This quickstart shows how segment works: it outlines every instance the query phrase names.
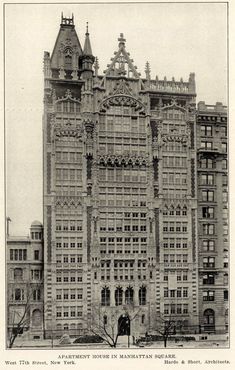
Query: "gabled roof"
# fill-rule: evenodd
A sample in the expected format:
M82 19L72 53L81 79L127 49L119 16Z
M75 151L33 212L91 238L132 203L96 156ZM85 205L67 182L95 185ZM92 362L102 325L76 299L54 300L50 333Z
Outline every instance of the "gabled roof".
M140 79L140 75L137 71L137 67L133 65L133 61L130 57L130 54L126 51L125 46L125 40L123 35L121 32L119 39L118 38L119 44L119 49L118 51L114 53L115 57L111 59L111 63L106 71L104 71L104 78L109 77L120 76L124 76L133 78Z

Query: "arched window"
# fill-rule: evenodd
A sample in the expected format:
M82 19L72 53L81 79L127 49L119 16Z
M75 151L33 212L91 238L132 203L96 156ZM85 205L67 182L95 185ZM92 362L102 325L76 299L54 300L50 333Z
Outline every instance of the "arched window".
M71 331L72 330L76 330L76 324L75 323L71 323L70 326Z
M187 208L185 205L183 208L182 215L185 216L187 215Z
M168 215L168 208L165 204L165 206L163 210L163 214L164 216Z
M134 291L132 287L128 287L125 292L125 303L128 304L133 304L134 295Z
M181 214L181 210L180 206L177 206L176 211L176 216L182 215Z
M102 289L101 294L101 305L104 306L110 306L110 292L109 288L106 287Z
M228 284L228 275L226 272L223 277L223 280L225 281L223 281L225 285Z
M64 324L64 331L68 331L69 329L69 325L68 324Z
M58 330L58 331L62 329L62 327L60 323L56 325L56 330Z
M139 290L139 305L146 305L146 287L141 287Z
M206 309L204 312L203 316L204 320L204 331L208 331L208 332L216 330L215 329L215 317L214 310L210 309Z
M115 292L115 305L118 306L122 305L123 301L123 292L122 287L121 289L120 287L116 289Z

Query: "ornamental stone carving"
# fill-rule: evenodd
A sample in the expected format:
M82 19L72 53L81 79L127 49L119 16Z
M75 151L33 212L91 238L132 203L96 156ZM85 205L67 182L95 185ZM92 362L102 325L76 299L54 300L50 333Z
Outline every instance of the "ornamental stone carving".
M55 139L58 139L64 137L70 137L77 138L75 139L81 138L83 131L82 133L82 128L80 124L76 123L72 123L68 120L66 123L56 122L54 125L54 133Z
M162 140L164 143L169 142L179 142L185 145L187 144L188 140L188 135L181 135L177 133L175 134L162 134Z
M80 206L82 206L82 197L78 196L56 196L55 202L55 206L57 207L64 208L76 208Z
M114 106L126 106L133 107L136 111L143 112L145 111L145 107L143 103L133 97L128 95L124 95L120 94L121 95L115 95L107 98L102 102L100 107L100 111L105 111L111 107Z
M102 156L98 156L98 161L97 159L98 164L101 164L107 166L107 165L116 166L129 166L127 165L134 166L145 166L148 164L146 159L140 156L128 155L122 156L124 155L100 155Z

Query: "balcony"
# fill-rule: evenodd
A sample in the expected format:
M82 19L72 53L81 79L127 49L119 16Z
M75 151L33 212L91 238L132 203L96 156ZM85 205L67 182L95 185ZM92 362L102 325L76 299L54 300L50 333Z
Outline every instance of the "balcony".
M199 153L205 153L203 152L210 154L219 154L219 152L218 148L214 148L200 147L198 150Z

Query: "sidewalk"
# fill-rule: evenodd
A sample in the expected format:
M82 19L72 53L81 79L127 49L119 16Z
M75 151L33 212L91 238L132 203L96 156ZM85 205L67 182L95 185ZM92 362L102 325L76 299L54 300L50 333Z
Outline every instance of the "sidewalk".
M50 349L75 349L79 348L86 349L110 349L112 348L105 343L72 343L67 345L59 343L59 339L54 339L53 344L51 339L37 340L22 340L21 338L17 338L12 349ZM168 340L167 345L168 349L172 348L176 349L185 348L189 349L190 348L228 348L229 346L229 341L225 340L215 340L211 340L189 341L190 342L182 341L177 342ZM164 348L164 344L163 341L153 342L141 342L140 345L133 345L130 337L129 348L128 345L128 337L123 337L118 343L116 349L133 349Z

